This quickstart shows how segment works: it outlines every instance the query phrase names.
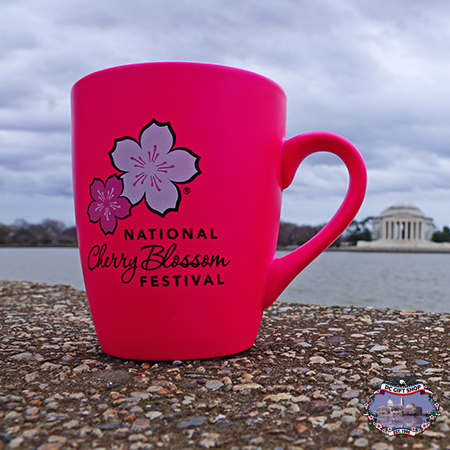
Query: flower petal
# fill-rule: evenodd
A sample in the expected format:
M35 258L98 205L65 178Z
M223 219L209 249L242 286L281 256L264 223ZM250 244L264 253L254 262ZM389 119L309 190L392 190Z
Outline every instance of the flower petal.
M101 228L105 234L109 233L113 233L115 229L117 224L117 221L116 217L112 214L103 214L100 223Z
M142 157L143 153L142 149L136 141L130 138L123 138L115 141L115 145L113 149L110 153L110 155L116 168L124 172L128 172L135 169L135 166L139 157Z
M128 199L124 197L117 197L119 198L115 199L116 205L116 209L114 209L114 215L118 218L123 218L127 217L130 213L131 204L130 203Z
M122 192L123 188L123 183L121 179L116 175L112 175L106 180L105 187L105 191L109 192L111 197L111 198L118 197L119 197Z
M90 221L96 223L102 216L101 206L103 205L95 200L90 203L90 204L88 208L88 213Z
M146 153L155 151L160 155L164 155L168 153L171 149L174 143L174 138L168 126L166 125L160 125L154 122L148 127L144 130L140 138L140 143L142 148Z
M145 185L140 182L135 183L136 179L135 175L131 172L132 173L126 173L121 176L122 180L123 180L124 188L122 193L122 197L126 197L131 203L133 206L137 203L143 198L145 190Z
M168 177L171 181L181 183L186 182L190 180L196 175L200 173L196 165L199 158L193 155L188 151L183 149L175 149L168 154L165 159L167 162L166 166L175 166L174 168L167 169ZM165 166L160 166L164 168Z
M162 183L161 190L153 189L148 189L145 194L146 194L146 202L149 208L163 215L169 210L176 210L179 201L180 195L178 188L172 183L168 181Z
M94 180L90 186L90 193L93 200L101 201L104 197L105 191L105 186L103 182L99 179L94 179Z

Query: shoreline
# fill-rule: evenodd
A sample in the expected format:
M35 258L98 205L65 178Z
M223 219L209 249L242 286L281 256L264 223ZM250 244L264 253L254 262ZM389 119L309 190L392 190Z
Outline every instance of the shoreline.
M0 358L0 442L7 448L50 450L101 448L132 449L183 448L256 449L353 449L450 448L450 380L448 370L450 359L449 327L450 313L438 313L349 306L329 306L277 302L265 311L256 343L248 350L235 355L199 361L171 362L127 361L105 355L99 347L90 316L85 293L66 285L55 286L21 281L0 281L0 326L2 335ZM428 430L420 437L387 437L368 427L362 406L373 388L393 373L410 374L425 382L438 398L442 409L436 427Z
M404 248L368 248L353 246L347 247L330 247L325 250L325 252L343 252L366 253L416 253L435 254L433 253L442 254L450 254L450 250L444 249L438 249ZM289 248L285 247L281 247L276 249L279 251L286 251L291 252L301 247Z

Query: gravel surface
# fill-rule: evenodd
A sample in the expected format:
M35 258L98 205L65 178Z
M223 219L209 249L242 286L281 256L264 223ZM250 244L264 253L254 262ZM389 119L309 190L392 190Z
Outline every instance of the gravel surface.
M85 293L68 286L53 286L17 281L0 281L0 448L52 450L67 449L191 449L195 448L252 449L450 449L449 384L448 364L450 360L449 313L407 312L385 309L277 303L266 311L256 343L252 348L239 354L210 360L157 362L127 361L107 356L99 347L90 316ZM376 430L369 429L363 411L363 405L372 389L390 375L400 373L416 376L438 396L441 412L436 426L418 437L386 437Z

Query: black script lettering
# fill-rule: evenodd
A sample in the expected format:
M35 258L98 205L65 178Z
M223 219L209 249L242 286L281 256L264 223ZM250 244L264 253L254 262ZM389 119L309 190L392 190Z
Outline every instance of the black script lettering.
M191 267L196 268L200 266L200 262L199 259L200 255L196 255L192 260L191 263Z
M224 257L220 257L219 255L214 255L216 256L212 256L210 261L209 266L211 267L215 264L216 267L219 267L221 264L222 266L226 266L228 265L230 261L229 261L225 263Z
M107 244L103 244L101 247L98 245L94 245L91 249L88 256L88 268L92 271L98 268L107 268L111 266L117 269L120 267L126 269L121 276L121 281L126 284L132 280L135 274L137 267L137 257L127 258L122 252L119 258L113 253L109 256L105 256L107 249Z
M213 267L226 266L231 262L225 260L225 258L219 255L203 255L197 254L192 259L190 254L185 255L182 259L176 252L178 244L174 243L166 250L164 246L156 245L151 245L142 247L141 250L148 249L149 252L147 257L141 264L142 269L147 270L155 270L162 267L167 268L180 266L184 268L190 267L197 267L200 265L203 267ZM202 262L200 263L200 258L202 258Z
M169 258L176 249L176 244L172 244L167 251L165 255L162 254L165 250L164 246L155 245L151 245L142 247L141 250L149 249L149 253L147 257L141 264L142 269L147 270L155 270L161 267L166 267L164 264L165 260Z

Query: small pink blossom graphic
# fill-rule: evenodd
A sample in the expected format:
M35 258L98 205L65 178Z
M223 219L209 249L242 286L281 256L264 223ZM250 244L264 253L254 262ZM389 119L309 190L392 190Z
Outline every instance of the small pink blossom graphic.
M123 189L123 183L116 175L112 175L107 179L105 184L99 179L95 178L90 186L90 193L93 200L89 205L88 210L88 214L91 222L96 222L100 221L100 226L105 235L109 233L113 234L117 225L117 219L127 218L130 214L131 203L125 198L120 196Z
M168 211L177 211L181 198L181 193L176 183L185 184L190 182L201 173L198 164L200 158L190 150L185 148L174 148L175 142L175 134L169 123L162 124L153 120L141 130L139 142L132 138L128 137L116 139L114 147L110 152L110 157L115 168L122 172L120 176L124 184L122 196L127 198L134 206L144 198L148 208L163 217Z

